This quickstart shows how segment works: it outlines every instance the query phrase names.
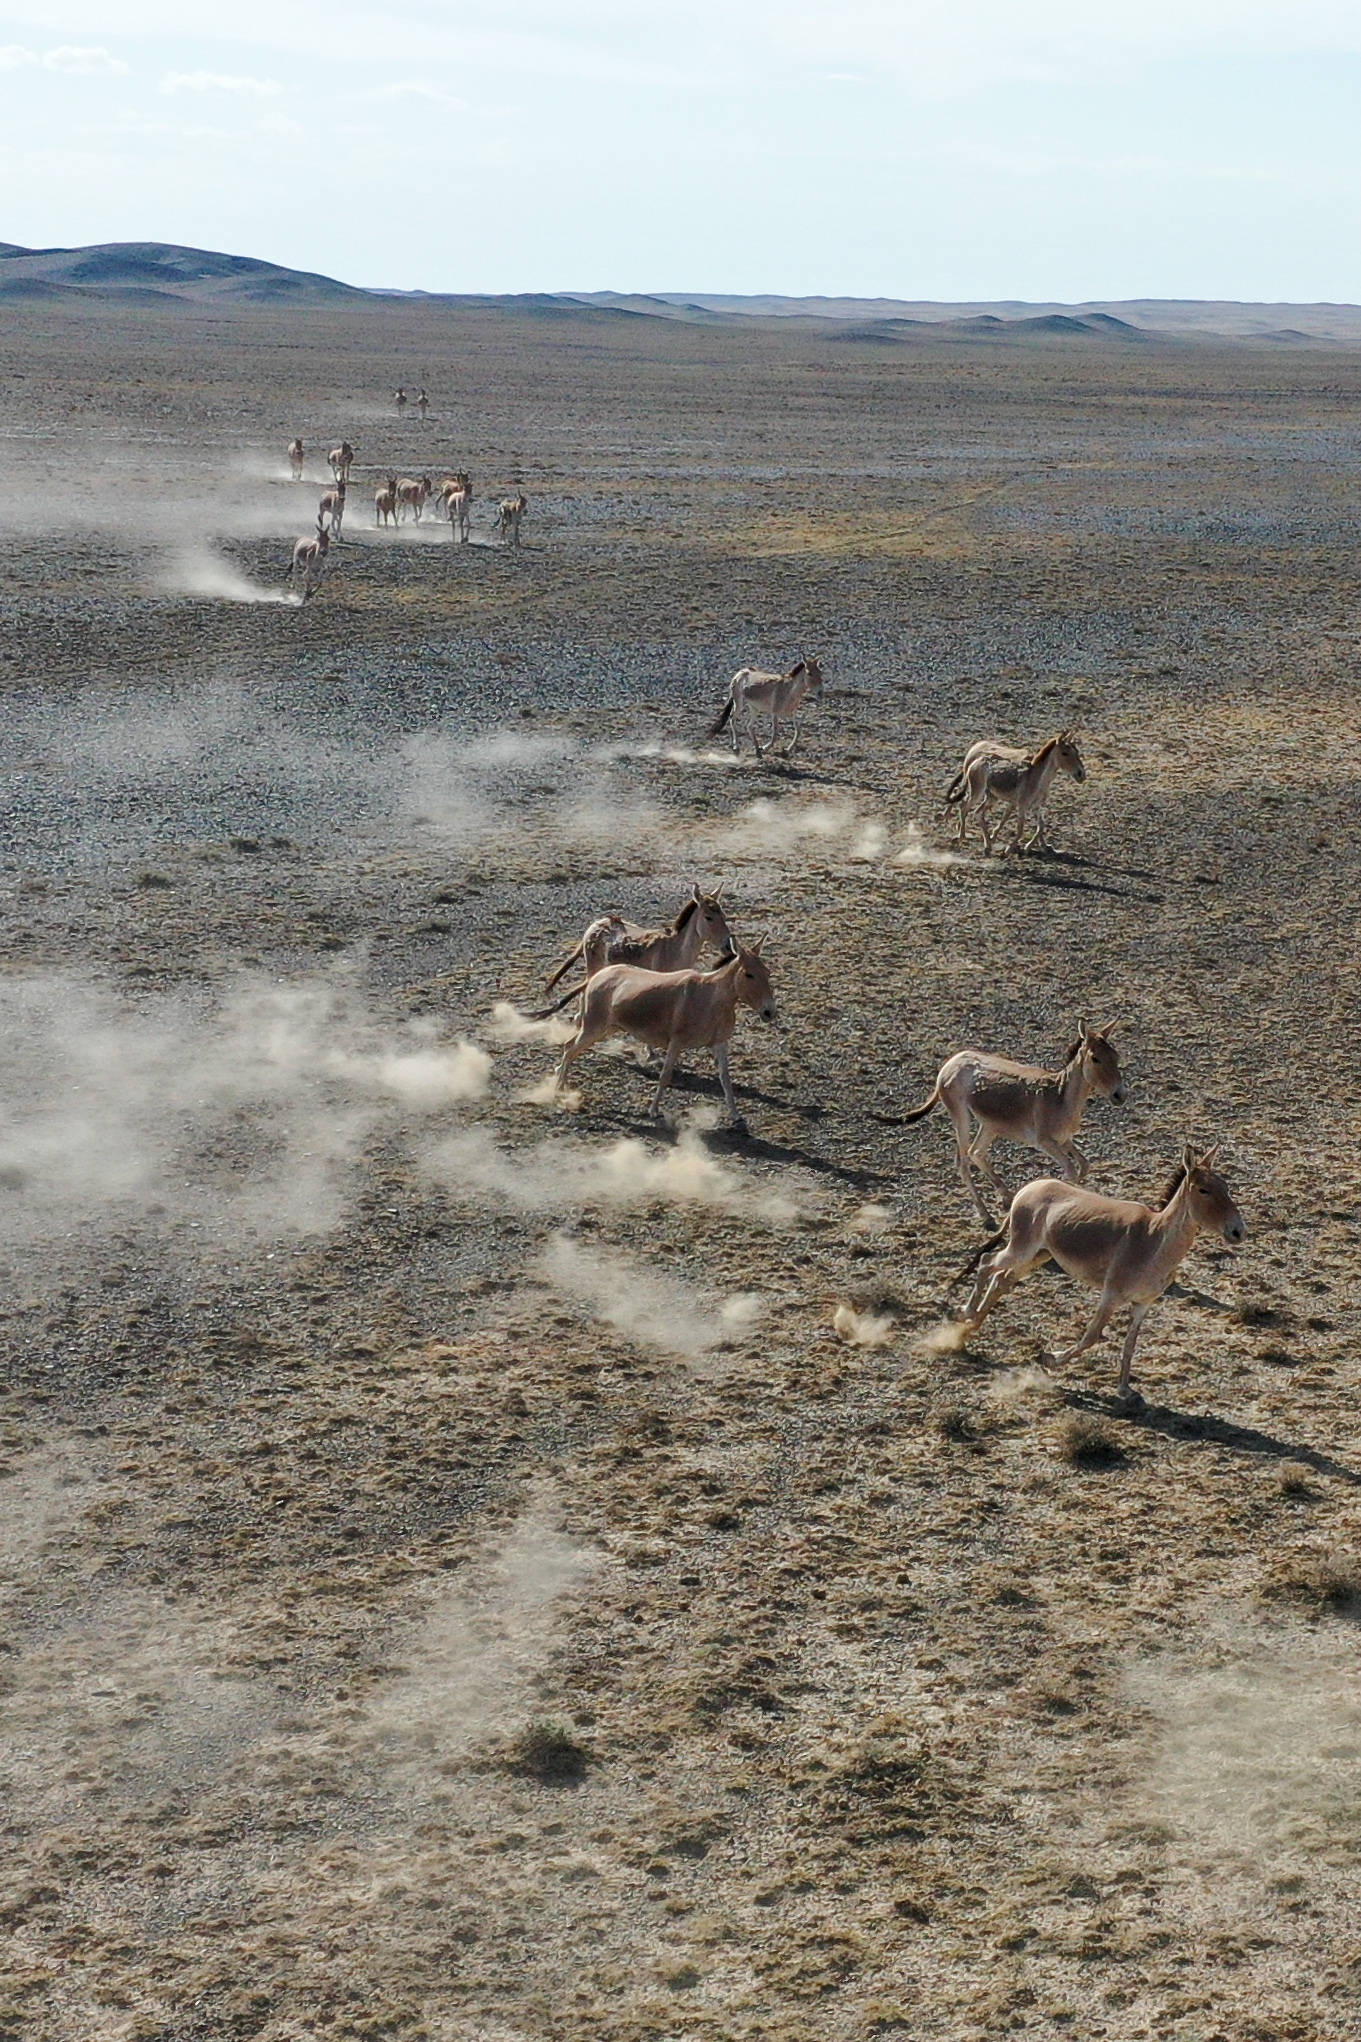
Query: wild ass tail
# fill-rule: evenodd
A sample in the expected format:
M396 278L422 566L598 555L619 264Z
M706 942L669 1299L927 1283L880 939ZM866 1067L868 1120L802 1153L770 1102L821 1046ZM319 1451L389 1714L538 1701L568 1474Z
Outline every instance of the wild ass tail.
M545 993L551 992L576 960L583 957L584 951L583 944L579 941L566 956L545 986Z
M906 1126L921 1121L931 1113L940 1102L941 1096L937 1085L922 1104L898 1117L897 1124Z
M585 987L584 982L570 988L566 994L557 1002L536 1010L528 1010L525 1018L535 1021L543 1021L560 1012L583 993Z
M951 1281L950 1289L954 1290L967 1278L974 1274L986 1255L1002 1244L1008 1236L1009 1228L1005 1225L989 1237L959 1270Z
M731 691L719 714L707 729L706 735L710 737L717 736L724 728L732 716L734 708L734 699Z

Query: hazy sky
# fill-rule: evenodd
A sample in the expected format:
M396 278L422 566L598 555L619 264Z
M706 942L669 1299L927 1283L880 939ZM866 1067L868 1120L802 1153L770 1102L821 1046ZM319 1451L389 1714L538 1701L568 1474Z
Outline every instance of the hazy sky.
M1361 300L1361 0L728 0L509 0L413 0L381 9L340 0L239 0L194 15L174 0L0 0L0 164L7 203L0 238L38 246L153 238L255 254L365 284L452 290L621 288L1027 299L1156 296Z

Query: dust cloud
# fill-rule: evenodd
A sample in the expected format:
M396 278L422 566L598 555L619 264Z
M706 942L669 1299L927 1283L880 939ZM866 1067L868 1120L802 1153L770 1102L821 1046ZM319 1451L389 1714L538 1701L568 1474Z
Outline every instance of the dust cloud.
M754 1293L738 1293L716 1304L707 1304L697 1287L643 1268L623 1258L583 1249L565 1235L555 1235L547 1246L538 1269L552 1291L639 1344L682 1359L693 1359L745 1336L760 1317L761 1301Z
M249 604L269 604L295 608L303 607L303 596L283 587L267 588L254 583L205 543L176 553L166 564L156 585L162 593L190 596L197 599Z

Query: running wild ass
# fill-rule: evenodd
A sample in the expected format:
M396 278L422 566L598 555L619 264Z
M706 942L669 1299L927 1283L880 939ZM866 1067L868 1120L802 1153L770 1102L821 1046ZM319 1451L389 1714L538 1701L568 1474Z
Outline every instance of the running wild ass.
M995 1224L980 1196L973 1173L977 1168L1000 1195L1006 1195L989 1156L994 1143L1000 1139L1037 1149L1059 1163L1063 1178L1082 1183L1089 1165L1075 1138L1088 1102L1094 1094L1123 1104L1129 1089L1111 1038L1116 1022L1093 1028L1083 1021L1061 1069L1047 1070L976 1050L959 1051L942 1064L931 1093L922 1105L902 1116L878 1116L895 1125L912 1125L943 1104L954 1126L959 1174L981 1217L988 1226Z
M755 730L754 711L759 710L771 716L770 748L773 752L782 720L794 718L794 733L783 755L791 757L800 737L799 713L804 702L819 697L824 679L818 658L799 660L785 675L751 668L740 669L733 677L722 710L708 728L709 737L717 736L731 721L731 739L734 755L740 750L740 731L750 736L758 758L765 756Z
M292 591L301 586L303 601L309 599L319 584L330 542L329 535L319 518L315 536L311 538L299 538L295 544L286 583Z
M1051 1259L1072 1277L1100 1294L1094 1314L1076 1343L1055 1359L1070 1363L1102 1339L1115 1312L1128 1305L1130 1316L1120 1364L1118 1395L1125 1404L1139 1402L1129 1388L1132 1358L1146 1312L1163 1294L1201 1231L1216 1231L1232 1246L1242 1242L1247 1227L1227 1184L1215 1167L1218 1148L1199 1154L1189 1145L1157 1206L1107 1197L1053 1178L1036 1179L1022 1188L1012 1201L1006 1226L980 1249L960 1277L982 1264L962 1325L972 1334L996 1306L1030 1271Z
M470 509L472 493L468 474L461 472L456 476L445 479L440 492L440 501L451 524L451 539L467 544L470 533Z
M412 511L416 523L420 524L425 504L431 494L432 486L431 476L426 474L419 478L403 478L398 481L397 490L398 517L399 521L408 510Z
M397 488L397 477L389 475L385 484L375 492L375 525L396 524L398 503Z
M662 1097L682 1056L700 1048L712 1048L732 1125L744 1131L730 1076L727 1046L735 1028L739 1005L747 1007L763 1020L774 1023L777 1013L769 971L760 956L760 940L747 947L737 943L727 960L712 970L649 971L625 964L607 964L587 981L576 1035L564 1046L555 1081L560 1088L573 1061L600 1042L621 1033L664 1054L651 1112L660 1118Z
M304 459L304 444L300 438L294 438L287 448L293 482L299 482L303 479Z
M990 852L998 830L989 824L990 805L1015 811L1014 849L1048 848L1043 806L1056 771L1061 769L1079 783L1085 781L1086 771L1077 743L1077 731L1068 728L1030 752L986 740L971 747L945 798L956 809L956 844L966 842L969 813L978 809L985 854ZM1027 825L1032 825L1030 837L1023 842Z
M527 508L527 497L520 491L515 497L502 499L498 512L498 532L503 544L513 542L516 547L521 545L520 529L523 516Z
M343 480L331 490L324 493L319 500L318 513L318 524L326 523L330 539L340 541L346 503L347 485Z
M660 973L693 967L706 945L725 955L732 952L735 940L721 906L720 891L707 895L696 885L670 925L648 929L612 914L594 920L548 981L544 991L549 994L579 958L587 981L607 963L624 963ZM579 982L556 1005L538 1011L530 1018L543 1019L567 1005L583 988Z
M346 439L328 451L327 459L335 482L348 482L350 471L355 457L354 450Z

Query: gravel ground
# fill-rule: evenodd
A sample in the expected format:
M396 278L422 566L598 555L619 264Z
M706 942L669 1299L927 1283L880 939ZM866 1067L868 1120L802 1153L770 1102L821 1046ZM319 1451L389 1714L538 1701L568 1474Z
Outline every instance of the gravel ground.
M2 2035L52 2042L328 2037L547 2042L1047 2036L1344 2042L1359 2023L1357 1201L1357 357L1334 350L1068 343L893 349L603 314L66 312L16 310L0 338L6 427L1 1187L8 1224L0 1449ZM1242 1251L1201 1246L1145 1329L1137 1416L1116 1410L1112 1351L1054 1366L1085 1305L1067 1281L1034 1277L966 1350L941 1337L951 1275L980 1240L941 1122L892 1126L960 1045L1057 1059L1081 1018L1119 1015L1132 1094L1084 1129L1100 1188L1151 1195L1187 1141L1217 1141L1250 1230ZM576 1067L574 1111L536 1098L556 1051L517 1019L592 914L670 915L698 879L767 943L782 1025L740 1029L732 1058L750 1134L725 1132L702 1060L657 1129L645 1072L600 1052ZM953 858L940 794L974 737L1036 738L1078 722L1089 779L1059 786L1052 857ZM831 683L793 763L737 763L703 734L735 666L823 655ZM359 449L345 540L308 606L276 600L317 491L286 481L290 436ZM367 523L374 477L471 470L477 545ZM521 482L531 503L520 552L486 543L494 500ZM435 393L428 425L387 414L399 380Z

